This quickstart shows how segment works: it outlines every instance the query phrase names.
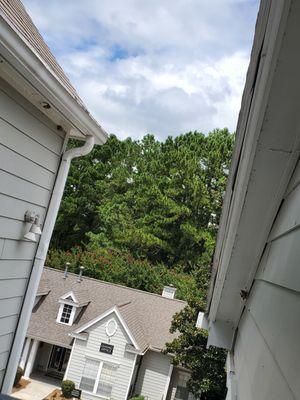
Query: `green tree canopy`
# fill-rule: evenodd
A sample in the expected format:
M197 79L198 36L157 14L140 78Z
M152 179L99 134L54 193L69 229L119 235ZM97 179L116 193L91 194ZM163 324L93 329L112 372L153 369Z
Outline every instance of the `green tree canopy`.
M174 138L170 137L164 142L159 142L151 135L147 135L140 142L128 139L121 141L112 135L104 146L97 146L89 156L76 160L72 164L53 238L52 247L66 250L78 244L92 243L98 247L112 247L128 251L137 258L146 258L153 263L160 262L170 267L180 264L190 270L192 266L199 263L208 265L211 259L230 159L234 137L226 129L213 131L206 136L198 132L191 132Z

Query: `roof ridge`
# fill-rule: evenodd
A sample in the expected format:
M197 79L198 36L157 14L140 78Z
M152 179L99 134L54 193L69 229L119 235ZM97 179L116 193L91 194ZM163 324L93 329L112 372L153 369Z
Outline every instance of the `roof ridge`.
M177 302L187 304L187 302L183 300L178 299L174 299L168 298L156 293L149 292L139 289L132 288L124 285L109 282L98 279L85 276L83 276L83 279L86 279L97 282L100 282L107 285L114 286L133 291L142 293L146 295L159 297L160 299L173 302ZM55 268L44 266L44 269L57 272L63 274L64 274L64 271ZM73 276L77 276L79 275L72 272L67 273Z
M131 302L133 301L129 301L119 304L115 305L119 308L121 308L126 306L133 303Z

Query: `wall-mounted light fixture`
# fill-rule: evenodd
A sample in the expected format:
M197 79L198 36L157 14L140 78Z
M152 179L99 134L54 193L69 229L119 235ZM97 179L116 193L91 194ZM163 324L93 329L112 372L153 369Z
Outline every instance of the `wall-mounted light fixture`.
M24 217L24 221L31 224L29 231L24 235L24 238L31 241L36 242L37 240L37 235L41 235L42 233L40 226L39 217L40 219L39 215L35 214L35 213L28 210L28 212L27 210Z

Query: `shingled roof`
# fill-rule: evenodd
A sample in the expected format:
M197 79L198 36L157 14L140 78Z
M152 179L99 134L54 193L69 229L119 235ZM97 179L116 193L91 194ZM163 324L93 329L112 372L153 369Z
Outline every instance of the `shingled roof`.
M45 267L39 287L45 287L45 280L50 290L32 314L28 330L28 335L44 341L64 346L71 346L72 338L68 335L114 307L117 307L142 352L149 347L163 350L165 343L172 340L176 335L169 332L173 315L185 307L186 302L179 300L166 298L162 296L94 279L85 277L79 283L77 275L70 273L65 280L61 271ZM88 299L88 304L79 319L75 320L72 326L60 324L56 322L59 306L59 299L71 290L76 296Z
M25 9L20 0L0 0L0 14L6 21L14 31L16 31L23 40L34 52L40 59L43 64L47 67L60 83L68 92L82 107L86 109L75 89L53 55Z

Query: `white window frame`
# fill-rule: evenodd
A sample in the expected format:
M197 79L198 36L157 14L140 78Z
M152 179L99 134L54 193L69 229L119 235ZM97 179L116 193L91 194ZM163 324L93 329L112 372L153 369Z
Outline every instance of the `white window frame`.
M61 324L67 325L71 326L73 324L75 316L76 310L76 306L67 302L63 302L65 303L61 303L60 306L56 321L57 322ZM72 308L69 321L68 323L64 322L61 321L62 316L64 307L66 305L68 305L72 307Z
M99 363L99 365L95 381L94 387L92 392L82 389L81 389L83 393L91 394L94 396L105 399L110 399L110 397L108 397L97 394L97 390L99 383L103 367L104 364L109 364L114 366L118 369L118 365L117 364L102 360L98 359L99 358L86 357L85 359L85 363L88 360L98 361ZM80 381L81 381L83 370L80 377ZM80 382L79 384L79 389L80 387Z

